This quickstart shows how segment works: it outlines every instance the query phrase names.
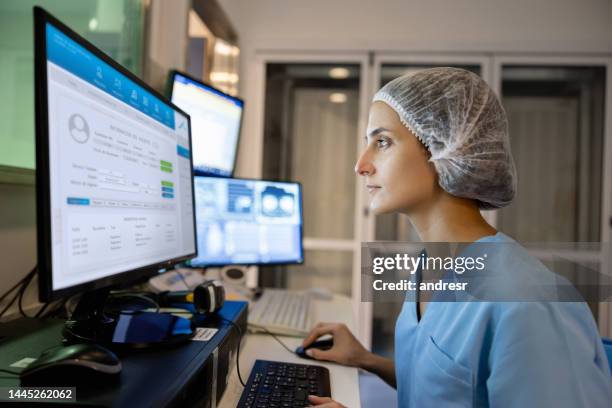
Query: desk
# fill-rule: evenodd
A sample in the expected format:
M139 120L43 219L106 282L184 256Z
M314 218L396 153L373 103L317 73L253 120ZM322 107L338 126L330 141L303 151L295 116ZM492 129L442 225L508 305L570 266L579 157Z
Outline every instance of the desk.
M358 369L335 364L303 359L298 357L294 354L289 354L270 334L248 334L241 348L240 355L240 366L243 379L246 383L256 359L261 359L306 364L317 364L328 368L330 372L331 393L333 398L347 407L360 407L360 401L358 375ZM352 330L354 330L354 323L351 300L347 297L336 294L333 299L329 301L314 300L314 322L324 321L329 322L343 322ZM225 393L218 405L219 408L233 408L237 405L243 390L236 373L236 368L234 365ZM278 336L288 347L295 348L300 344L302 339L283 336Z

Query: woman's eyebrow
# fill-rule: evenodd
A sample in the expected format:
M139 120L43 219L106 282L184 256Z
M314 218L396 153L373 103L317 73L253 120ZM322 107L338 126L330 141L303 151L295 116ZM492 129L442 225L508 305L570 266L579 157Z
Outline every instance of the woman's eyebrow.
M383 127L378 127L369 132L366 136L366 139L374 137L379 134L383 132L389 131L389 130Z

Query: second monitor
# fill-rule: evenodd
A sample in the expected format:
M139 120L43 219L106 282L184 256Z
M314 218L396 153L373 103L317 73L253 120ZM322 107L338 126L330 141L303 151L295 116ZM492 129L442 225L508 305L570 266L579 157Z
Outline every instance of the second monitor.
M284 182L202 176L196 176L194 180L196 200L196 218L198 241L198 257L191 261L191 266L250 265L303 263L302 234L302 199L301 184L293 182Z
M231 177L235 166L244 103L241 99L224 93L213 87L177 71L172 71L170 75L171 93L172 102L191 116L194 170L196 174Z

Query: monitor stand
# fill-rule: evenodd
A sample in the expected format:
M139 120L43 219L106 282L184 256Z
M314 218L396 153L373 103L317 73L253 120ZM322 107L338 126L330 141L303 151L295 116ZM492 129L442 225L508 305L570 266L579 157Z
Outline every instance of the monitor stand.
M194 333L194 327L191 320L166 313L162 313L127 310L105 311L105 307L110 291L107 287L83 294L70 318L65 323L63 333L68 342L92 342L108 346L120 346L130 348L144 348L179 343L190 339Z

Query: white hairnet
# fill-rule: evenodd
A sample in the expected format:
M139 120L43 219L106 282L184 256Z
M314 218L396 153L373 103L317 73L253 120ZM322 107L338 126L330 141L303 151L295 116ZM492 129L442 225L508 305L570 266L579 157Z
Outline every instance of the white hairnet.
M373 100L384 102L396 111L402 122L428 149L439 177L439 185L451 195L478 200L479 208L486 209L504 207L512 201L516 188L516 172L510 149L506 114L497 97L484 80L474 73L458 68L443 67L424 70L402 76L390 82L377 92Z

